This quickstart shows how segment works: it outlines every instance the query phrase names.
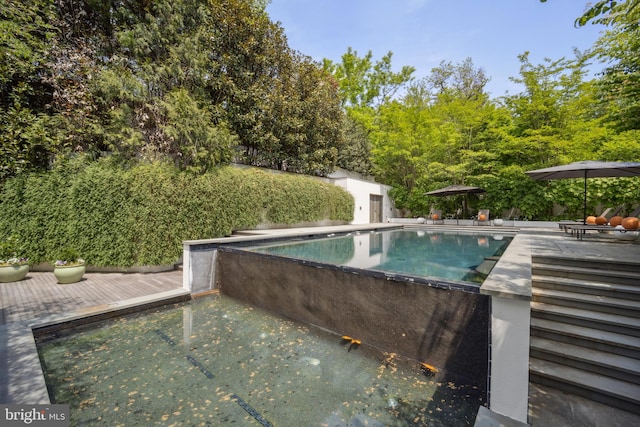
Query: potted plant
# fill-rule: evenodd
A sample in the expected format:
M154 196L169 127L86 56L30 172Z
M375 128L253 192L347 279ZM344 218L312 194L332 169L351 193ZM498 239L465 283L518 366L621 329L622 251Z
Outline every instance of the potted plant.
M86 270L85 261L79 257L77 251L71 248L65 248L60 253L54 263L54 274L59 284L66 284L78 282L81 280Z
M16 236L11 236L8 238L0 241L0 283L5 283L18 281L25 278L29 270L28 259L18 254L20 250Z

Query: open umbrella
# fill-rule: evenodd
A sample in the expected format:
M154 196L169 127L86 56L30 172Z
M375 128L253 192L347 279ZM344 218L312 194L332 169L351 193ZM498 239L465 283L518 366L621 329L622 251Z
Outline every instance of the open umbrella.
M451 185L446 187L425 193L425 195L434 196L445 196L465 194L463 209L466 215L467 209L467 205L466 194L474 194L483 193L487 191L478 187L459 185Z
M587 210L587 178L602 177L623 177L640 176L640 163L636 162L614 162L592 161L582 161L564 165L524 172L534 180L548 180L559 179L584 178L584 196L583 213L584 221L586 224Z

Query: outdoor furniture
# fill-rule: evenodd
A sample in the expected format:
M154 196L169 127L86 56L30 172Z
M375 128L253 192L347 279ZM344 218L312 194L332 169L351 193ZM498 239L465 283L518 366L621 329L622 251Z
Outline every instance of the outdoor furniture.
M511 221L515 226L515 221L520 219L521 215L521 212L519 208L512 207L509 211L503 211L503 216L502 218L506 221Z
M587 231L597 231L601 233L608 232L618 231L625 232L625 230L621 230L616 228L609 225L596 225L592 224L572 223L568 223L568 222L563 225L561 221L560 227L564 228L565 232L569 233L576 236L578 240L582 240ZM640 216L640 205L632 213L627 216L629 217L636 217ZM628 231L634 231L633 229Z
M477 215L474 219L474 225L490 225L490 215L489 217L490 210L486 209L482 210L479 210Z
M624 207L624 205L619 205L615 210L607 212L607 213L602 212L601 216L605 216L608 220L616 216L621 212Z
M462 213L462 208L458 208L454 214L448 214L444 217L447 219L454 219L456 220L456 224L459 225L459 219Z
M607 225L602 225L580 224L567 224L565 231L573 236L575 235L578 240L582 240L587 231L597 231L601 233L606 232L610 232L616 230L615 228Z
M596 230L605 231L611 228L609 225L604 225L586 224L582 221L561 220L558 224L560 229L561 229L568 233L574 234L575 230L582 228L583 231ZM608 208L599 215L604 216L609 220L620 213L624 206L625 205L620 205L612 212L612 208ZM640 216L640 205L635 210L625 217L636 217Z
M560 220L558 224L559 228L567 233L571 231L569 227L573 226L584 225L585 225L583 221L564 220Z
M609 213L614 209L610 207L608 208L607 208L599 215L597 216L602 217L609 218Z
M431 209L429 216L429 219L431 219L433 224L444 224L443 216L442 214L442 210Z
M479 194L484 193L487 191L478 187L459 185L451 185L446 187L436 190L425 193L425 195L430 196L439 196L439 197L455 195L464 195L463 201L462 212L466 216L468 203L467 199L469 194Z
M584 161L580 162L576 162L566 165L524 172L535 180L544 180L563 179L582 178L584 182L583 217L586 222L587 215L587 178L604 177L631 177L640 175L640 162L612 162L590 161Z
M640 217L640 206L638 206L628 215L626 216L629 217Z

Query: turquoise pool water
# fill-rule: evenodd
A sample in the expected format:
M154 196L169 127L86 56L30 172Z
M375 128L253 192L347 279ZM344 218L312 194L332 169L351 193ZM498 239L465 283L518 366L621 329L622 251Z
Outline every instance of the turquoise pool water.
M473 425L478 407L487 400L483 392L473 385L460 384L440 373L432 375L422 369L417 362L344 340L340 336L290 321L215 293L181 305L112 320L36 338L49 393L53 403L68 403L71 407L71 425L122 426L199 426L211 425L264 426L460 426Z
M265 244L248 248L252 251L268 254L356 268L417 277L445 279L465 282L480 283L484 280L498 257L502 254L512 239L512 235L507 234L422 230L406 230L402 229L352 234L314 239Z

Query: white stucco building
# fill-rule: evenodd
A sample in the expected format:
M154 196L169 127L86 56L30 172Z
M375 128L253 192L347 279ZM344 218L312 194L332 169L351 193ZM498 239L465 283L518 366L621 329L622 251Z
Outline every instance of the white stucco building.
M330 180L336 185L342 187L352 195L355 202L353 224L361 224L387 222L389 218L397 217L397 213L394 205L388 194L391 187L365 179L358 174L340 169L329 175Z

